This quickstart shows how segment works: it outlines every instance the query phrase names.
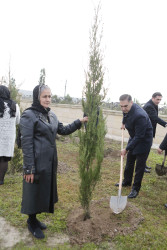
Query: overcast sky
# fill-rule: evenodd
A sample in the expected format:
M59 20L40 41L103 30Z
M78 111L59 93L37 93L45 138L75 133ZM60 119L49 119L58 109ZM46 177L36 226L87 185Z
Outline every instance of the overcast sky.
M21 88L27 90L32 90L38 83L41 68L45 68L46 72L46 83L51 87L52 93L60 96L64 95L65 82L67 81L67 88L66 93L73 97L81 97L85 80L84 71L87 70L88 63L89 41L89 33L94 15L94 7L98 4L99 0L0 0L0 78L8 74L9 61L10 61L12 74L16 81L17 85L22 83ZM104 30L102 48L104 51L104 65L106 69L105 86L109 88L107 97L112 101L118 101L120 95L126 93L131 94L133 98L137 98L141 102L147 102L155 91L160 91L163 95L163 102L167 102L167 0L101 0L101 14Z

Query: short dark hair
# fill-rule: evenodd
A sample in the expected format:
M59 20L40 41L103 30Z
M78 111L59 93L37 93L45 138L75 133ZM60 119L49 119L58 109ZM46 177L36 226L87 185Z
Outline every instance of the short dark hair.
M132 99L131 95L127 94L124 94L120 96L119 101L121 101L128 100L129 102L133 100Z
M162 98L162 94L159 92L155 92L152 96L152 98L155 98L157 96L161 96Z

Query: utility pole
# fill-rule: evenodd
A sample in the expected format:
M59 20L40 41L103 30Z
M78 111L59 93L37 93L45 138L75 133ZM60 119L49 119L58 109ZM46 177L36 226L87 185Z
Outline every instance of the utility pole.
M66 95L66 91L67 81L66 79L65 86L64 97L64 99Z

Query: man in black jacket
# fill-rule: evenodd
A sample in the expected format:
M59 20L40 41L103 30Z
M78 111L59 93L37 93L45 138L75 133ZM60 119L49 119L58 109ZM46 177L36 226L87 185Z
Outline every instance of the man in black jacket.
M128 130L130 137L126 148L121 151L121 155L125 156L127 153L127 158L124 173L124 178L122 186L131 186L132 182L133 175L135 163L136 163L134 182L130 193L127 198L135 198L138 194L141 187L142 178L143 178L146 161L148 157L152 143L153 135L153 129L149 118L146 112L140 107L136 104L132 102L131 96L127 94L123 94L125 95L120 96L120 105L123 112L123 120L122 129L126 128ZM115 185L118 186L118 183Z
M162 153L165 149L165 155L167 155L167 134L166 134L163 140L159 146L159 148L157 150L159 154L163 154ZM165 205L165 208L167 208L167 202Z
M152 99L151 99L145 104L143 108L147 113L151 121L153 129L153 136L155 139L156 129L157 123L162 126L165 127L167 126L167 122L166 122L158 117L158 105L162 99L162 94L160 92L156 92L152 95ZM148 170L152 168L150 166L149 168L146 164L145 172L147 173L151 172Z

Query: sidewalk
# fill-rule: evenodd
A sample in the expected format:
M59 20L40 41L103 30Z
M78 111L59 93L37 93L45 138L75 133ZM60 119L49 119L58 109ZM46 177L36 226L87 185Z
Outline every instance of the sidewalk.
M106 134L106 138L111 139L118 141L121 141L123 139L119 136L118 136ZM157 149L159 146L159 144L157 144L153 143L151 148L153 149ZM128 142L128 138L124 138L124 142Z

